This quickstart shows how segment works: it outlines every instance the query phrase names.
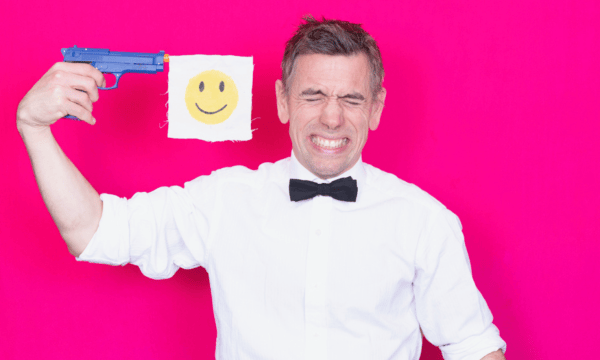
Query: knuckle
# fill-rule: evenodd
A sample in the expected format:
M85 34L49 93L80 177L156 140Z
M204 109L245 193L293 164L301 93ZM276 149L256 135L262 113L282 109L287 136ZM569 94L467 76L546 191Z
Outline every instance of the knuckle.
M58 98L62 97L62 87L59 85L53 85L51 88L51 92L53 96Z
M90 78L86 78L86 86L91 89L94 90L96 88L96 84L94 79Z
M64 71L60 70L56 70L52 75L52 76L54 80L59 80L63 78L65 74Z

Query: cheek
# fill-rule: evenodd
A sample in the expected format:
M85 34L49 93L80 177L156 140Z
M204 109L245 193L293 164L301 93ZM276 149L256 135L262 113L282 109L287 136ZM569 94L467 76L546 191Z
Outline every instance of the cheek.
M366 117L362 111L353 108L353 111L349 111L346 117L347 121L353 125L351 125L356 132L356 134L360 137L368 133L369 127L368 117Z
M305 110L297 111L301 109L297 109L291 113L290 120L290 133L296 134L298 137L302 136L302 133L306 128L307 123L310 122L311 117L310 113Z
M296 119L300 122L305 122L303 123L309 122L314 119L318 119L321 114L323 110L323 104L315 103L308 103L302 102L304 103L296 104L291 109L291 117Z
M290 130L290 134L291 138L301 140L303 136L303 132L302 131L303 129L297 121L295 121L291 123Z

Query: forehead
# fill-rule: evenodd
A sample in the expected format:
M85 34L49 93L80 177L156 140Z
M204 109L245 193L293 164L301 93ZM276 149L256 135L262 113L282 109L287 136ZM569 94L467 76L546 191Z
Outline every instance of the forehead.
M367 94L370 79L368 59L363 53L349 56L339 55L330 55L316 54L302 55L297 58L291 86L292 93L299 92L311 88L327 90L333 94L340 92L354 91Z

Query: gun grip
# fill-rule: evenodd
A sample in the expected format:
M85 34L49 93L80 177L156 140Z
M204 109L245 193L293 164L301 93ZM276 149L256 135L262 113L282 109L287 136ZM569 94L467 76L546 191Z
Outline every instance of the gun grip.
M115 77L116 81L114 85L111 87L98 87L98 89L103 90L108 90L115 89L117 88L120 77L124 74L122 73L112 73Z

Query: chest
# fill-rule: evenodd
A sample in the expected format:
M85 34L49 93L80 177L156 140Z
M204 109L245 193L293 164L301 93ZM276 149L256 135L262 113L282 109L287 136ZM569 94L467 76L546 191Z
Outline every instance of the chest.
M270 302L269 297L282 298L289 303L307 300L313 293L315 301L337 307L370 309L399 301L406 303L412 299L411 285L414 277L414 256L420 233L419 227L403 204L396 202L388 202L359 207L352 204L342 204L328 197L317 197L313 200L296 203L283 201L267 194L251 202L226 209L211 250L213 269L225 287L229 282L234 292L244 291L244 297L259 292L260 301Z

